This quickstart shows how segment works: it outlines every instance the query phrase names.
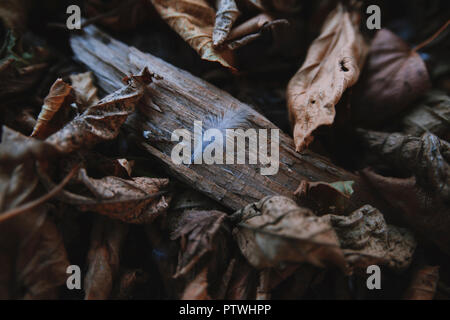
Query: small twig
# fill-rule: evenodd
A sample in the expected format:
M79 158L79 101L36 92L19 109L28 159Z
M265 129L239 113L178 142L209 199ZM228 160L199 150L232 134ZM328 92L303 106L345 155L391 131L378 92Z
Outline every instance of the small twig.
M44 203L59 193L75 174L79 168L78 165L73 168L60 184L58 184L55 188L45 195L39 198L19 207L13 209L0 214L0 224L6 220L26 212Z
M416 52L424 47L434 40L447 28L450 23L450 20L448 20L438 31L429 38L418 45L412 50L412 52Z

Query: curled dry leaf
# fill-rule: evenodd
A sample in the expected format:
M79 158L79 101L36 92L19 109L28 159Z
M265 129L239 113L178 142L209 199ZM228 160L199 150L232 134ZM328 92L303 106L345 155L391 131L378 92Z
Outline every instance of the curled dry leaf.
M233 230L233 234L243 255L247 258L251 265L259 269L277 267L282 263L293 262L300 263L307 262L320 267L331 265L338 266L343 270L347 269L343 254L339 246L339 241L335 232L329 223L316 216L308 209L297 206L293 200L280 196L262 198L259 202L247 206L234 214L234 218L239 221Z
M406 179L387 177L381 176L370 170L366 169L361 172L367 180L375 189L390 205L396 209L399 216L405 222L418 234L432 241L440 247L445 253L450 253L450 235L448 231L450 228L450 213L448 205L443 202L442 198L435 194L431 194L426 192L416 184L416 179L413 177Z
M134 110L135 105L144 94L147 84L151 83L153 76L146 67L139 75L127 77L128 85L107 96L101 100L95 105L91 106L80 115L76 117L62 129L47 138L47 142L53 145L63 153L70 153L81 148L89 148L101 141L114 139L118 135L120 127L127 118Z
M386 120L396 115L407 107L415 100L427 91L431 85L426 67L424 62L418 53L412 50L406 43L393 33L386 29L381 29L376 35L372 42L366 67L357 88L352 110L359 124L376 125L381 124Z
M180 249L178 257L178 263L176 272L174 276L176 278L187 274L203 258L208 254L215 252L221 252L226 245L226 237L229 232L224 223L226 214L219 211L183 211L180 217L176 222L177 227L171 234L171 240L180 240Z
M345 90L356 83L367 52L367 46L359 30L359 13L355 11L348 11L340 3L335 10L330 13L322 28L320 36L313 42L308 51L306 59L302 66L290 81L287 90L287 98L290 121L294 128L293 133L294 141L297 151L304 150L313 139L312 132L320 126L333 124L335 116L335 107Z
M212 36L213 45L217 47L223 43L227 38L235 21L238 17L240 13L234 0L216 0L216 5L217 9L215 21L214 28Z
M359 130L361 136L365 142L366 147L377 157L375 163L383 162L395 168L400 172L415 175L418 185L431 194L439 195L445 201L450 202L450 146L446 141L442 140L430 133L425 133L421 138L395 133L390 134L382 132Z
M289 23L287 20L283 19L280 19L276 20L270 21L264 24L256 33L252 33L244 36L241 38L234 40L227 44L228 48L232 49L230 50L235 50L242 47L255 40L261 37L266 30L275 28L280 25L288 25Z
M403 132L410 135L417 136L421 136L423 133L428 132L432 133L442 139L449 141L450 139L450 97L443 92L435 90L431 90L417 106L413 108L409 114L403 118Z
M338 236L347 261L353 268L365 274L367 266L374 264L383 264L397 270L403 270L409 267L416 246L416 242L412 234L405 229L387 225L381 212L369 205L365 205L348 216L334 215L323 216L329 219Z
M231 32L228 38L231 40L239 38L258 32L265 25L273 21L273 17L268 14L264 13L256 16L250 19L235 27Z
M103 217L99 216L95 218L91 234L91 241L87 259L88 269L84 280L85 300L97 300L108 299L111 293L114 281L117 276L119 269L120 255L122 247L128 232L128 225Z
M91 199L87 198L86 201L81 200L77 206L83 211L93 211L107 216L114 219L118 219L128 223L134 223L139 224L152 222L158 216L164 213L168 208L170 201L170 196L161 195L161 191L168 187L169 179L163 179L143 177L132 178L129 180L111 176L100 179L89 178L85 170L81 169L79 175L79 180L95 195L96 199Z
M40 112L35 126L30 136L40 139L44 139L54 132L54 126L51 126L50 123L53 118L63 105L71 92L72 87L66 83L61 79L57 79L50 89L49 94L45 97L44 102Z
M204 0L197 0L193 1L185 0L150 0L162 18L199 54L202 59L209 61L217 62L226 67L233 69L232 64L232 53L228 50L218 50L213 47L213 42L212 37L215 18L215 13L212 7Z
M77 206L80 211L91 211L105 215L113 219L117 219L127 223L141 224L150 222L163 213L168 209L171 198L171 196L163 196L164 190L169 184L169 179L164 179L141 177L126 179L110 176L99 179L89 178L85 169L80 169L78 179L91 193L95 195L95 198L70 192L66 190L61 191L57 198L63 202ZM41 181L47 189L54 188L54 184L51 180L49 176L39 169L39 174Z
M82 107L82 110L95 104L98 103L99 99L97 96L97 89L94 84L93 77L91 72L84 72L86 73L75 74L70 76L72 86L74 90L78 105Z
M437 287L439 278L439 266L423 266L423 267L415 271L412 278L410 285L407 290L404 298L407 300L432 300L436 292Z

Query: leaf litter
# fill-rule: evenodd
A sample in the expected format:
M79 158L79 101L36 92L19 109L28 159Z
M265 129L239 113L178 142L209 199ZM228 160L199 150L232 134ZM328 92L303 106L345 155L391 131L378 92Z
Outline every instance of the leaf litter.
M99 24L118 37L123 30L130 33L126 44L157 55L238 97L292 136L288 142L302 158L328 157L335 160L337 151L325 144L331 132L337 132L338 142L352 146L339 165L353 174L341 179L316 179L314 172L305 170L305 179L288 194L266 193L233 211L210 198L210 194L197 192L202 176L196 176L188 183L140 150L129 118L143 116L142 112L149 104L159 115L168 111L152 99L156 91L167 92L182 100L182 96L164 81L165 74L154 74L150 64L137 73L130 57L124 58L130 66L116 66L125 84L115 92L103 92L106 74L83 68L67 54L68 41L51 42L47 31L26 28L37 23L30 12L51 8L50 0L39 10L32 1L23 0L0 3L0 94L1 100L0 187L0 293L1 299L131 299L135 298L208 299L261 299L374 298L365 288L368 265L382 266L384 280L394 284L380 296L415 300L450 299L448 257L450 250L449 89L450 69L444 53L449 22L435 12L436 22L411 27L411 16L405 25L397 24L399 18L387 16L382 29L376 32L365 31L364 6L354 1L318 1L311 5L298 1L208 0L179 0L83 1L89 17L82 25ZM65 289L68 265L82 265L83 292L77 294ZM49 11L48 29L61 25L60 17ZM359 202L362 191L371 193L373 201ZM201 101L210 91L191 88ZM383 13L396 7L392 2L382 1ZM340 177L335 168L314 168ZM194 85L188 75L182 86ZM224 191L237 194L245 191L234 189ZM349 139L340 139L343 130Z

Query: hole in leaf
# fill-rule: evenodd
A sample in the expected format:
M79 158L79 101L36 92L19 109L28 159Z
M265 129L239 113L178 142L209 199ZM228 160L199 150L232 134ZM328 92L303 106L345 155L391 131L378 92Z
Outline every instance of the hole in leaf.
M338 63L340 63L340 67L343 72L348 72L349 70L345 65L345 64L344 60L342 60Z

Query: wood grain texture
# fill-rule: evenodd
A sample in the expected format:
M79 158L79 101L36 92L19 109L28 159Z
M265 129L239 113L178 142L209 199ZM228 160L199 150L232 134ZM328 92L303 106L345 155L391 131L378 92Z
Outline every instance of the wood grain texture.
M146 66L153 72L163 77L148 86L148 92L152 101L142 100L135 114L128 119L126 126L135 132L137 136L142 137L145 130L151 134L140 142L147 151L161 161L172 175L233 210L239 209L268 195L278 194L291 197L302 180L330 182L344 180L355 180L358 187L359 177L332 164L326 159L308 151L300 153L295 152L293 141L290 137L280 131L280 164L278 174L270 176L261 176L259 165L175 165L171 160L170 154L175 143L169 140L174 129L185 128L192 132L194 120L201 120L208 115L218 115L231 107L249 114L248 120L251 128L278 128L249 106L236 99L229 94L202 80L158 58L117 41L90 25L83 35L72 36L71 43L76 59L85 64L96 76L100 87L108 93L122 86L121 78L132 73L136 73Z

